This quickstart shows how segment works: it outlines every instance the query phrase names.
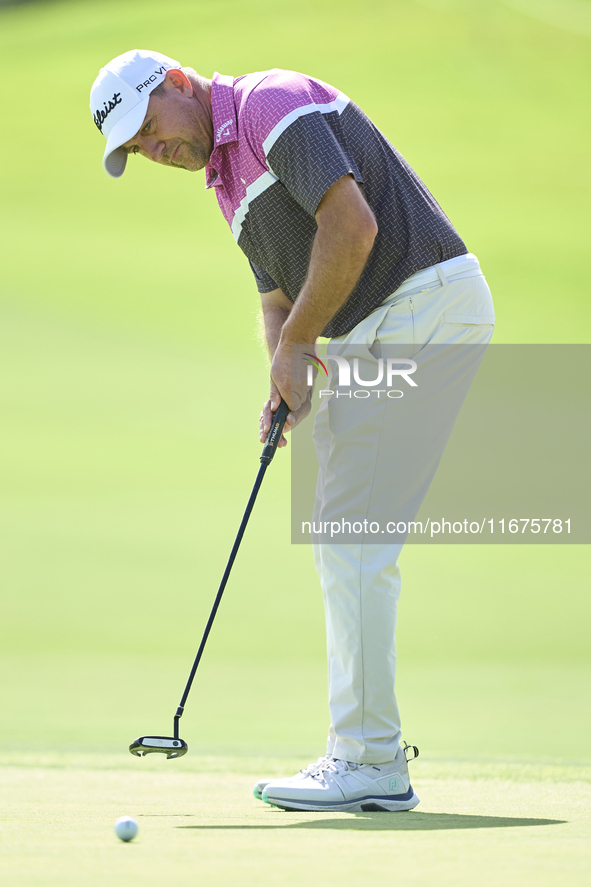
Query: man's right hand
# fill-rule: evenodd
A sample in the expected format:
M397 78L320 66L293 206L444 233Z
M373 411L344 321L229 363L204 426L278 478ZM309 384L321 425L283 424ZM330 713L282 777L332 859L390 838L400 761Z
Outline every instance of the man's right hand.
M263 406L260 416L260 442L264 443L271 427L273 416L281 401L281 396L273 380L271 378L270 389L270 396ZM284 427L284 431L278 444L279 448L287 446L286 433L292 430L308 415L311 409L311 397L312 389L310 389L306 400L297 411L289 413Z

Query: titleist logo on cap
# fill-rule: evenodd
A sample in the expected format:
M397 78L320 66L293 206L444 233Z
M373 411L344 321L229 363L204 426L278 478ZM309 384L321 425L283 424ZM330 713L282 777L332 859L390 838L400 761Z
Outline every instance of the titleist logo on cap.
M103 124L106 118L116 106L122 102L121 94L117 92L113 96L108 102L104 101L104 109L99 109L93 114L93 119L97 127L101 133Z

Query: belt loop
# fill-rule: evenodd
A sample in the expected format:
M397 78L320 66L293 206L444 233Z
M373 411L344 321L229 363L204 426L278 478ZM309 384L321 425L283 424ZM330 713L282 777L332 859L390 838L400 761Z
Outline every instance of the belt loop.
M434 266L442 286L448 285L448 280L443 269L441 264L437 264Z

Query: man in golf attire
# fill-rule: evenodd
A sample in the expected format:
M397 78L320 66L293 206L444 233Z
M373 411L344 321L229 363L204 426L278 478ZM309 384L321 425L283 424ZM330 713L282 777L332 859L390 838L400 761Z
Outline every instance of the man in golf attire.
M271 366L271 391L260 417L260 439L264 440L282 396L291 408L285 429L290 432L310 411L311 394L304 361L292 363L292 347L330 336L332 347L348 346L370 363L381 345L413 343L412 357L420 364L423 345L455 343L486 346L493 332L494 312L489 291L478 264L422 181L367 117L347 96L320 80L294 72L275 69L234 78L215 73L211 81L156 51L133 50L113 60L100 72L92 87L90 106L95 123L107 140L102 166L111 177L122 176L130 153L191 172L205 168L206 188L213 188L236 242L248 258L260 293ZM344 544L319 543L313 547L326 610L331 724L326 755L291 779L263 780L255 786L256 797L290 810L409 810L420 801L411 787L394 691L396 610L400 589L398 565L399 544L368 544L352 539ZM364 508L372 495L372 461L388 456L388 441L381 432L387 400L374 400L368 410L364 436L347 420L345 398L324 400L314 427L319 459L318 506L326 516L336 500L350 494Z

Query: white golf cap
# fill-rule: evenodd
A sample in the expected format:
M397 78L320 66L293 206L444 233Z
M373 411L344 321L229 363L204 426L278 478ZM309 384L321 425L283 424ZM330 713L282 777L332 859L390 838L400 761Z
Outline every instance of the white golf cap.
M97 127L107 139L103 160L103 167L110 176L117 178L124 173L128 154L120 147L138 132L147 112L150 92L163 81L168 70L181 68L180 63L157 52L145 50L131 50L115 58L102 68L91 89L90 100L90 109Z

